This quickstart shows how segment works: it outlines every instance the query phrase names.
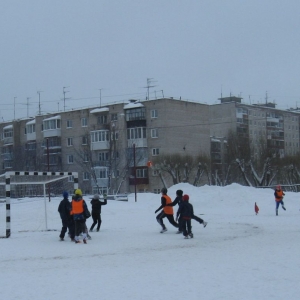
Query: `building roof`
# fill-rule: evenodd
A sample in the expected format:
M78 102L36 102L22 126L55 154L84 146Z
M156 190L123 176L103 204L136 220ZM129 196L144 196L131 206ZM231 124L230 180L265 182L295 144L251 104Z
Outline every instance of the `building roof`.
M126 104L124 106L124 111L125 109L129 109L143 107L145 106L143 104L139 102L138 103L134 102L136 103L132 103Z
M98 113L105 112L109 111L109 108L107 107L103 107L101 108L96 108L91 110L90 113Z
M59 114L58 116L54 116L43 120L43 122L46 121L50 120L61 119L61 117Z

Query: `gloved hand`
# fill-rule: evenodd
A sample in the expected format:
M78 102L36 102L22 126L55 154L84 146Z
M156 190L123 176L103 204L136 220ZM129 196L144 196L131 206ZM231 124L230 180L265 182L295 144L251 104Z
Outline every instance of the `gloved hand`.
M155 212L155 214L159 211L158 208Z

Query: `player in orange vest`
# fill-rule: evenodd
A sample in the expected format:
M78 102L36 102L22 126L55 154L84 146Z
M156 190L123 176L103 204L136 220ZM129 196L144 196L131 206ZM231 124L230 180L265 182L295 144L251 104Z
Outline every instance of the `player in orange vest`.
M79 237L82 232L83 239L83 241L85 244L87 243L86 238L87 240L86 225L85 223L86 219L85 214L88 209L86 204L82 197L82 192L79 188L75 190L75 195L72 199L72 204L71 202L72 209L70 213L73 217L75 225L75 243L80 243Z
M157 221L162 227L161 233L162 233L168 230L167 229L163 222L163 218L165 218L166 217L171 224L175 227L178 228L179 226L174 219L173 213L173 208L172 206L168 206L166 205L172 203L172 202L171 198L167 195L167 190L165 187L161 189L162 196L161 199L161 206L154 212L157 213L160 209L164 208L163 209L156 217Z
M285 194L282 190L280 185L277 185L276 189L274 193L276 204L276 216L278 216L278 210L280 203L281 205L284 211L285 209L286 211L285 205L284 207L283 197Z

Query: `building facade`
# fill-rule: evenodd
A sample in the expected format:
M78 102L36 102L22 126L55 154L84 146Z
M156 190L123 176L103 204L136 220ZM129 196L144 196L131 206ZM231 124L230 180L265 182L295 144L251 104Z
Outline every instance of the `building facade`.
M141 101L131 101L91 108L59 112L0 124L1 142L0 174L10 171L32 171L79 172L79 185L85 193L105 192L110 194L139 191L159 192L162 182L154 168L148 167L160 156L174 155L191 156L205 155L211 158L211 171L223 176L226 152L226 142L229 131L235 132L241 137L251 142L255 154L258 150L259 140L264 140L268 148L281 157L298 154L299 148L299 116L297 112L277 110L274 104L256 105L243 104L238 97L220 98L220 104L210 105L194 102L169 98ZM167 177L166 182L168 186L172 186L172 180Z

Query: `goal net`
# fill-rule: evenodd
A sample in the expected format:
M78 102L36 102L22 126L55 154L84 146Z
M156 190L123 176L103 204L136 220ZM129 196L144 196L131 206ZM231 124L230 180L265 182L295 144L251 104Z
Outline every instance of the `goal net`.
M57 222L61 221L57 210L59 203L62 199L62 194L65 190L69 193L70 197L78 186L78 172L7 172L4 174L0 175L0 221L0 238L9 238L12 232L33 231L52 230L58 226ZM60 222L59 227L61 227Z

